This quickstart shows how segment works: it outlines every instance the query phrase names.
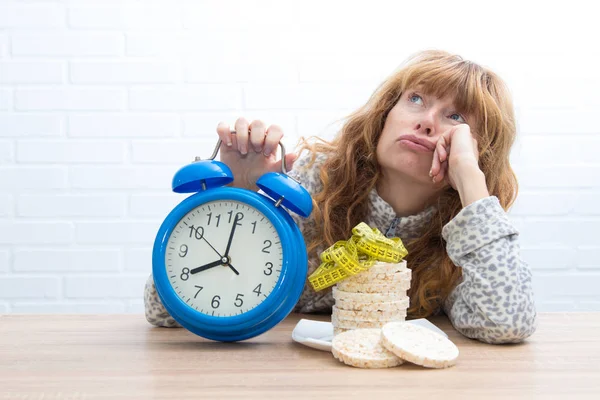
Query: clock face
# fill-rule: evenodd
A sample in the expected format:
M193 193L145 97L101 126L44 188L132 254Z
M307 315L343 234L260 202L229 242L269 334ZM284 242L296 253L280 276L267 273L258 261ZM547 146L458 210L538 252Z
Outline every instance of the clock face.
M280 276L282 265L282 248L279 236L275 228L268 218L257 209L244 203L230 200L218 200L205 203L191 210L175 226L168 240L165 261L168 278L178 297L191 307L204 314L224 317L242 314L254 308L263 302L273 290Z

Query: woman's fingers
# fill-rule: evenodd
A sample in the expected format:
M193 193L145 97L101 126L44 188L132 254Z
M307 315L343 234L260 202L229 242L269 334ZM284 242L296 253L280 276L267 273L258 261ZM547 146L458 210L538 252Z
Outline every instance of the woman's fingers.
M447 161L443 161L445 162L441 163L440 170L439 174L435 177L435 181L433 182L442 182L447 175L448 163Z
M236 135L237 142L237 146L240 153L244 155L248 153L249 126L248 122L245 118L241 117L236 121L235 126Z
M283 129L277 125L272 125L267 128L264 121L256 120L249 124L245 118L241 117L235 121L235 134L232 134L229 125L224 122L220 122L217 127L217 133L225 146L238 150L241 154L246 155L250 147L257 153L262 153L267 157L277 151L277 147L283 136Z
M261 153L262 151L266 133L266 127L263 121L258 120L254 120L250 125L249 130L250 128L249 136L250 142L253 149L256 153Z
M228 123L220 122L217 127L217 131L222 143L221 147L220 160L230 168L234 176L233 186L257 190L255 183L258 178L268 171L281 172L281 160L277 158L278 147L284 132L279 125L272 125L267 128L264 122L257 120L250 123L244 118L240 116L235 123L235 133L233 134ZM297 156L293 154L286 154L286 170L291 170Z
M441 170L441 166L444 161L447 161L448 153L446 149L446 138L442 135L438 140L436 144L433 156L432 167L430 173L430 177L432 177L435 182L441 180L437 176Z
M289 153L285 155L285 160L287 172L291 171L295 162L297 159L298 155L295 153ZM269 171L274 172L282 172L282 164L280 159L277 160L273 160L273 162L269 164Z
M291 171L293 168L293 166L298 157L299 156L295 153L290 153L285 155L286 159L286 167L288 171Z
M264 122L260 120L256 120L249 123L245 118L241 117L235 121L235 133L231 133L230 126L224 122L220 122L217 127L217 132L223 144L222 150L226 147L245 156L250 149L255 153L262 153L263 156L270 158L275 162L279 144L284 134L282 128L278 125L273 124L267 128Z
M283 131L281 127L277 125L271 125L267 130L266 136L264 138L264 143L263 154L267 157L276 152L277 152L277 148L283 136Z
M438 151L438 155L440 163L442 163L448 160L448 156L449 152L445 146L445 140L443 144L441 141L438 141L438 145L437 143L436 148Z
M440 162L438 154L437 145L434 151L432 161L432 165L430 171L429 176L433 178L438 174L440 167Z
M436 178L436 182L439 182L448 177L449 161L449 156L451 151L451 147L449 144L448 146L444 148L444 150L446 154L445 160L441 163L439 176Z
M228 147L232 147L233 145L233 140L231 132L229 125L225 122L219 122L218 126L217 127L217 131L218 135L222 142L222 143Z

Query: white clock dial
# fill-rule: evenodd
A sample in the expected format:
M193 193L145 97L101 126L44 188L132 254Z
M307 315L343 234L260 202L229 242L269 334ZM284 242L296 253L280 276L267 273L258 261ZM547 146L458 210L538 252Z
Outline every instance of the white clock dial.
M280 238L274 226L266 216L256 209L244 203L230 200L218 200L206 203L190 211L177 223L168 240L165 263L169 280L178 296L191 307L205 314L224 317L242 314L254 308L263 302L273 290L280 276L282 265L282 248Z

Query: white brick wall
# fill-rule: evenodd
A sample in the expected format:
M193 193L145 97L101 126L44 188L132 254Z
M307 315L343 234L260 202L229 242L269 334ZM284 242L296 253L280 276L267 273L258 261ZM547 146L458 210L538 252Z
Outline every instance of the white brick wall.
M15 94L15 111L19 112L34 111L88 111L92 110L105 111L109 111L124 110L126 103L126 90L119 88L111 89L113 88L80 87L76 88L64 86L64 88L54 87L45 88L41 89L37 88L26 88L16 89Z
M59 84L64 82L66 68L66 64L60 61L42 62L4 61L0 66L0 84L50 84L55 83Z
M221 119L233 123L239 115L281 125L286 133L284 143L291 149L299 136L317 135L330 138L340 126L337 120L365 102L375 87L411 53L426 48L443 48L490 67L506 80L514 96L520 134L511 158L520 181L520 196L510 214L521 233L522 257L532 266L538 310L600 310L600 207L600 179L598 110L600 106L600 51L595 40L600 34L593 12L577 1L556 6L545 3L543 12L530 3L488 8L475 1L455 1L450 12L446 3L373 0L350 8L345 1L296 0L213 0L197 1L173 0L0 0L0 312L29 313L141 313L143 286L150 270L153 238L163 218L184 196L170 192L172 173L198 155L209 155L216 141L215 128Z
M60 28L65 26L66 20L65 6L61 4L25 4L19 3L3 2L0 6L0 26L4 28L10 28L21 29Z
M84 57L89 56L104 57L119 56L123 54L124 50L124 38L122 33L93 33L70 31L72 32L57 32L53 31L45 32L38 30L32 30L31 33L24 33L20 30L11 34L11 55L19 57L40 57L44 56L61 58L66 57Z
M6 89L2 88L1 90L0 88L0 110L9 110L11 106L12 102L12 92L10 89Z
M8 35L7 35L3 33L1 34L0 35L0 58L2 58L6 55L8 47Z

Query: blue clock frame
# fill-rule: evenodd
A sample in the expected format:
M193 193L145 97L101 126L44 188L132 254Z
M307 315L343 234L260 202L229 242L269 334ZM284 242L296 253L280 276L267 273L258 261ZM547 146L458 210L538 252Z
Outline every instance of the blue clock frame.
M173 190L177 192L198 192L186 198L171 211L161 225L155 239L152 257L152 265L153 276L158 295L167 312L183 327L198 335L215 341L230 342L245 340L259 335L272 328L287 317L297 303L303 291L308 270L308 262L305 241L297 225L282 205L304 217L308 216L312 210L312 201L309 194L301 185L286 174L284 161L282 161L283 174L277 173L267 173L256 183L266 194L233 187L221 187L233 181L233 176L230 170L225 164L213 160L220 145L220 140L210 161L198 161L180 169L173 179ZM237 201L253 207L265 215L273 225L280 237L282 249L282 264L280 276L274 288L264 301L252 309L239 315L223 317L208 315L198 311L187 304L177 295L169 280L165 263L169 237L182 218L192 210L210 201ZM284 159L285 150L282 146L282 159Z

